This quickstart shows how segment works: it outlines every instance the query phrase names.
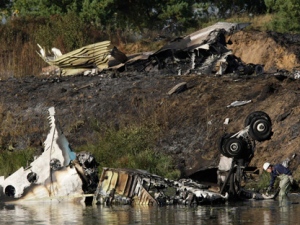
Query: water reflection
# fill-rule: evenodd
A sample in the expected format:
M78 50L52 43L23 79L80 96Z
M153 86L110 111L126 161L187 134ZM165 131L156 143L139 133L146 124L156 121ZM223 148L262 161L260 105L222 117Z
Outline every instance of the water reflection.
M145 225L152 224L189 224L193 225L214 224L232 224L236 225L243 224L259 224L263 225L280 224L300 224L300 218L296 217L300 213L299 197L298 195L291 198L279 199L277 200L251 201L232 203L224 205L188 207L189 206L168 206L164 207L138 206L114 206L110 207L100 206L84 206L79 204L65 203L55 204L45 203L41 204L39 203L28 205L0 205L0 216L1 224L42 224L46 225L51 224L103 224L107 225L116 224L120 225L137 224L141 224Z
M82 220L82 213L85 208L82 205L69 203L54 204L48 203L34 203L36 204L16 205L2 205L1 208L0 215L1 221L1 225L4 224L42 224L46 225L55 224L76 224Z

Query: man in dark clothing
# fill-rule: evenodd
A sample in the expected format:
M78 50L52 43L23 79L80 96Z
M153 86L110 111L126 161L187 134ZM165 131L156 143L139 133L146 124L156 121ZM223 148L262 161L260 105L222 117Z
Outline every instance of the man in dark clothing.
M263 169L271 174L271 178L269 186L267 190L267 194L273 187L276 179L278 176L280 180L279 187L280 189L279 196L286 196L288 192L291 188L291 184L293 183L293 179L291 171L286 167L285 167L281 164L271 165L271 164L267 162L263 164Z

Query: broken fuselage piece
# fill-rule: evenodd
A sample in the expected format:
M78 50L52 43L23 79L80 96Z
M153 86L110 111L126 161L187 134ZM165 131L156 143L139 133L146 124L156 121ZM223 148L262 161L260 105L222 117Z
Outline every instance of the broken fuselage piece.
M63 76L75 75L83 73L88 70L94 70L96 69L100 71L108 67L107 63L110 57L110 53L112 48L110 41L104 41L85 46L65 54L62 54L58 48L52 48L53 55L51 56L46 55L46 49L42 47L38 44L39 50L38 55L47 63L51 66L56 66L59 70L59 74Z
M124 56L118 52L118 54L112 52L111 64L109 68L115 68L121 71L144 71L148 72L161 70L167 74L184 75L192 73L202 75L200 74L211 75L209 74L222 75L232 73L239 75L263 74L263 66L261 65L249 64L245 63L239 58L232 54L232 51L227 48L227 45L231 43L226 37L250 25L249 23L235 23L219 22L211 26L207 27L183 37L177 37L157 51L138 54L127 56L127 60L124 62Z
M227 200L228 196L227 194L222 195L216 192L209 190L209 186L200 184L190 179L184 179L177 181L170 180L142 170L126 169L104 168L93 200L94 204L104 204L109 205L114 204L159 205L159 206L176 204L187 205L197 205L210 204L224 202Z
M88 194L94 193L98 180L97 170L97 164L88 163L92 167L87 169L83 160L87 160L91 161L91 156L85 153L81 153L77 154L71 149L69 144L60 127L55 115L54 106L49 109L49 117L48 117L51 128L44 143L44 152L39 156L25 168L22 167L18 170L6 178L1 177L0 186L1 188L0 195L5 201L16 202L16 203L32 201L72 201L76 200L80 201L84 201L87 193ZM87 192L94 184L94 190L88 193Z
M109 41L105 41L85 46L76 50L63 54L57 48L52 48L52 56L46 56L46 49L38 45L40 49L38 53L42 59L50 65L59 68L59 75L65 76L70 75L77 75L81 74L88 75L104 74L109 71L121 73L124 72L164 72L164 74L178 75L195 74L203 74L208 75L213 74L218 75L231 74L244 75L261 74L264 72L263 65L247 63L243 62L240 58L236 57L227 46L230 42L227 37L250 25L250 23L235 23L220 22L192 33L183 37L177 37L156 51L137 53L127 55L116 48L111 46Z

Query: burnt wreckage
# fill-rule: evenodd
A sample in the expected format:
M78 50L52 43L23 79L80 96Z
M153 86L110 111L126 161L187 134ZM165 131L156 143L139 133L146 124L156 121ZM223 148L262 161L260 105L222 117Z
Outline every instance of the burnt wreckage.
M246 118L244 124L245 128L236 133L225 133L220 139L219 150L221 154L218 171L217 170L218 178L218 183L220 186L220 194L227 192L231 198L259 198L263 199L264 197L257 194L251 193L243 189L241 184L246 176L245 172L254 155L255 145L255 141L261 142L270 139L273 133L272 130L272 123L270 118L268 114L262 111L256 111L249 114Z
M98 164L93 156L87 152L74 153L61 129L52 106L49 110L49 120L51 128L44 143L45 151L25 168L22 167L6 178L0 176L0 198L4 202L19 204L39 201L58 202L62 201L112 205L110 204L167 205L175 204L188 205L197 205L221 203L234 198L266 199L263 195L243 190L241 183L245 175L246 170L254 154L255 141L262 141L272 138L272 126L270 117L262 111L253 112L245 119L245 128L234 134L226 134L220 139L219 148L221 155L219 165L216 175L218 177L219 191L209 185L190 179L171 180L139 169L109 168L103 168L100 178L98 178Z
M119 71L144 71L148 72L162 70L168 73L183 75L191 73L200 74L212 74L221 75L229 73L234 73L240 75L244 74L249 75L254 74L262 74L264 71L262 65L248 64L244 63L241 59L233 55L231 51L227 48L227 44L231 44L231 41L226 41L226 35L230 35L248 26L250 23L234 23L218 22L218 23L193 33L185 37L179 37L170 42L154 53L151 52L127 56L123 54L115 48L113 49L111 54L115 61L111 60L109 62L109 68L118 68Z
M68 141L61 130L60 125L56 117L54 107L49 107L49 123L51 128L44 143L44 150L42 154L35 157L33 161L24 168L23 166L7 177L0 176L0 201L14 203L26 203L34 201L53 202L60 202L64 201L71 202L80 202L84 203L87 199L92 197L97 187L99 181L98 176L98 164L90 153L84 152L75 153L70 146Z
M33 202L49 202L53 203L68 202L79 203L83 204L88 203L101 204L123 204L156 205L179 204L190 205L209 204L223 202L229 198L227 193L223 195L217 192L211 191L207 185L200 184L190 179L184 179L177 181L173 181L138 169L104 168L99 180L98 173L98 164L92 154L85 152L75 153L72 149L60 126L59 122L56 117L54 107L49 107L49 123L51 128L44 143L44 150L42 154L35 157L33 161L24 168L23 166L7 177L0 176L0 202L11 204L25 204Z
M177 181L171 180L140 170L104 168L93 200L94 204L105 204L109 205L114 203L123 204L160 205L178 204L191 205L198 205L220 203L230 200L245 199L250 199L261 200L273 198L275 196L269 196L244 189L242 184L248 171L248 167L254 155L256 141L261 142L270 139L273 133L271 120L267 113L260 111L256 111L249 114L246 118L244 123L245 127L236 133L225 133L220 139L219 148L221 155L216 175L219 188L212 187L215 185L208 185L201 181L196 181L192 179L181 179Z
M160 71L166 74L179 75L183 75L192 73L197 74L212 74L221 75L231 73L242 75L261 74L264 72L263 65L257 64L247 64L231 53L233 52L226 47L232 42L226 38L251 24L247 23L236 23L218 22L218 23L200 30L184 37L178 37L167 44L157 51L151 52L145 52L127 55L111 45L110 41L105 41L85 46L79 49L63 54L56 48L52 48L52 56L46 55L46 49L38 45L40 49L38 53L41 58L51 66L52 72L47 72L64 76L82 74L86 75L105 74L111 71L120 73L125 72L155 72Z
M93 201L94 204L103 204L107 205L116 204L145 205L156 205L160 206L177 204L182 205L198 205L222 203L226 202L228 199L228 193L223 195L210 189L209 185L202 184L191 179L181 179L177 181L172 180L153 174L151 174L146 171L135 169L127 169L103 168L98 187L95 193Z

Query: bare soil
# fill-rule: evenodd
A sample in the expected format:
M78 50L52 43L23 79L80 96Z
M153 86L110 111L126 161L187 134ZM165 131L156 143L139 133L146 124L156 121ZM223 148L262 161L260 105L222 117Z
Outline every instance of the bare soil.
M241 31L234 34L230 39L233 43L233 44L227 48L232 49L234 55L239 56L245 63L263 64L265 71L269 72L273 72L277 70L287 70L291 71L295 68L299 67L300 63L299 59L300 47L300 39L299 35L284 34L280 34L272 32L265 32L255 31Z
M275 76L273 72L280 70L292 70L299 66L299 48L298 43L299 37L295 36L253 31L242 31L231 36L233 53L247 63L264 64L266 73L258 76L241 76L227 75L223 76L207 75L194 75L182 76L166 74L132 73L121 73L117 78L112 74L93 76L49 77L32 76L20 79L12 78L0 81L0 106L1 138L0 146L16 150L31 147L41 149L49 128L47 121L47 109L51 106L55 106L58 118L68 140L75 150L77 146L95 141L95 123L100 124L101 130L115 126L127 126L131 124L155 123L161 128L161 136L156 145L156 149L167 153L173 156L182 172L182 176L188 176L206 167L217 167L220 153L218 147L220 137L226 132L237 132L244 127L244 121L249 113L256 111L264 111L269 114L272 120L274 134L270 140L256 143L255 155L250 165L261 168L264 161L268 161L272 163L280 162L294 153L299 153L300 137L300 80L282 76ZM187 82L187 90L170 96L166 93L173 87L180 82ZM292 166L296 179L300 180L300 157L296 158ZM232 101L252 100L250 104L236 107L227 107ZM223 124L226 118L231 119L228 125Z

